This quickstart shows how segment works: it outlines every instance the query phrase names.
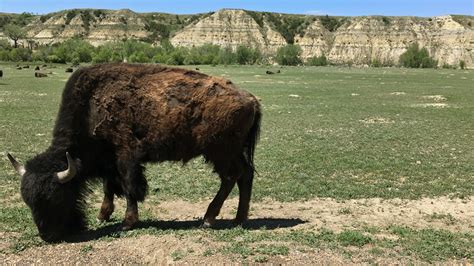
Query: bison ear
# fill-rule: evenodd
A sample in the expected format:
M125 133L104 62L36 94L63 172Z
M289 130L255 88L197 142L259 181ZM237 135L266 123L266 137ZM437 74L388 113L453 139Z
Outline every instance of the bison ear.
M66 152L66 155L68 163L68 167L66 170L59 172L55 173L56 179L57 177L58 182L63 183L63 184L68 182L73 179L76 175L77 173L78 165L80 164L80 160L77 160L77 162L74 160L72 158L68 152Z
M7 152L7 156L9 160L18 174L21 176L23 176L25 173L26 172L25 167L15 160L13 156L8 153Z

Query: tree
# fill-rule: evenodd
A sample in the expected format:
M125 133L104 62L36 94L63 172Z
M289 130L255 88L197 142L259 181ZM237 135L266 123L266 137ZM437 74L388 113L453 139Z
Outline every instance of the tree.
M278 49L276 57L276 61L281 65L290 65L294 66L302 63L301 62L300 56L302 52L301 46L289 44L287 45L282 47Z
M60 62L77 62L75 63L84 62L88 62L92 61L92 56L94 49L94 47L86 41L74 38L66 41L60 44L56 48L53 53L58 57Z
M18 40L23 39L26 37L26 33L20 26L12 24L9 24L4 27L4 34L14 42L14 47L17 48L18 46Z

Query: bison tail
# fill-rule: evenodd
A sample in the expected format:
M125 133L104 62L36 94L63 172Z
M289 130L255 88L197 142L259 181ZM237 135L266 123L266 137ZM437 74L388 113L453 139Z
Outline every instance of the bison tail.
M252 127L251 127L246 140L246 147L244 151L244 153L246 160L248 164L252 169L254 171L255 171L254 162L254 153L256 144L259 138L260 132L260 127L261 119L262 115L260 110L260 106L258 105L255 113L254 120Z

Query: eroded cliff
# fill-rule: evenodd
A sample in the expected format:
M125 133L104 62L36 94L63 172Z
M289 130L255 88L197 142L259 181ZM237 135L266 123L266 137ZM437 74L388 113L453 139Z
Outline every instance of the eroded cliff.
M106 42L134 38L158 44L161 39L169 39L173 45L190 47L210 43L235 48L239 45L257 47L266 55L272 57L278 48L284 46L289 41L301 46L303 59L325 54L331 62L341 64L370 64L376 61L382 64L397 64L399 57L411 43L418 43L429 50L431 56L438 60L439 65L447 64L457 65L462 59L468 67L474 67L474 16L443 16L430 18L369 16L361 17L341 17L333 18L314 16L291 15L230 9L224 9L206 14L186 15L178 15L158 13L136 13L130 10L103 10L83 9L81 10L68 10L34 17L26 27L28 39L38 44L51 44L75 37L82 38L97 46Z

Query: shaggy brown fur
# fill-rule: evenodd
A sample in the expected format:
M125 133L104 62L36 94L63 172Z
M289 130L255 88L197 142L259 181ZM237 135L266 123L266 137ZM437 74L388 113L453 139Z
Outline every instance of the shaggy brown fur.
M254 96L235 87L230 81L205 75L197 72L181 69L134 65L108 65L96 67L87 72L87 79L99 81L90 100L90 113L89 129L92 137L110 140L117 149L118 157L124 159L132 153L141 161L162 161L169 160L186 162L196 156L202 154L212 161L219 159L228 160L228 156L233 156L242 149L248 133L253 124L255 113L259 112L259 106Z
M29 161L22 179L22 196L32 210L42 238L49 241L60 239L67 233L80 230L84 225L82 207L84 182L95 177L102 177L104 182L104 200L98 218L107 221L114 210L114 195L127 197L127 207L123 227L129 230L138 220L137 201L142 201L146 197L147 185L142 164L146 162L177 161L186 162L200 154L210 163L221 178L221 186L204 217L204 226L212 226L224 201L237 182L239 188L240 198L235 223L242 223L247 219L254 171L253 155L259 132L261 115L259 103L253 95L236 87L231 81L206 75L195 71L154 65L124 64L105 64L79 69L73 73L66 85L54 131L52 143L48 150ZM53 174L64 169L67 163L64 155L66 151L81 161L76 176L67 184L58 184ZM64 209L71 209L71 214L64 216ZM49 186L39 185L50 182Z

